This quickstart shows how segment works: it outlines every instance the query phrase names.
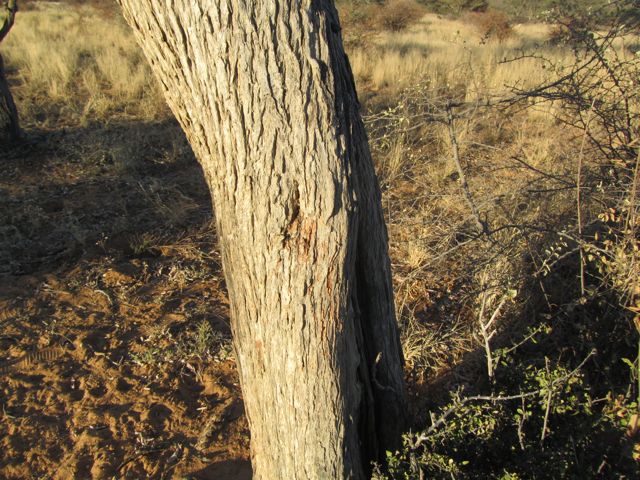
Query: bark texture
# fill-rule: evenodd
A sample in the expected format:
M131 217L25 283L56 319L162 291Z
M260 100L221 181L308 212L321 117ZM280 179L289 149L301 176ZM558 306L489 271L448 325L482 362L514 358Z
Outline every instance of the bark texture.
M386 233L379 190L360 114L351 71L342 46L339 22L333 2L321 0L283 1L259 0L118 0L165 92L168 103L184 129L201 164L211 190L231 306L231 322L247 417L250 425L254 477L262 479L362 479L370 474L369 464L397 445L404 423L406 407L401 351L395 318Z
M5 77L2 57L0 54L0 144L12 143L20 137L20 131L18 119L18 115L16 107Z
M7 83L4 68L2 56L0 54L0 144L16 141L20 136L20 132L17 109ZM9 0L8 2L0 4L0 42L4 39L13 25L17 8L17 4L15 0Z

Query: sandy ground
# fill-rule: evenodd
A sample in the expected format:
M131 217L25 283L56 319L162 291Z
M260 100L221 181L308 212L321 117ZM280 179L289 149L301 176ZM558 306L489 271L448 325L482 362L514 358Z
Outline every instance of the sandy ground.
M215 244L208 194L201 173L177 126L172 123L153 125L127 125L53 133L31 133L29 142L0 156L0 477L9 479L42 478L68 479L73 478L252 478L248 449L249 436L231 348L226 295Z

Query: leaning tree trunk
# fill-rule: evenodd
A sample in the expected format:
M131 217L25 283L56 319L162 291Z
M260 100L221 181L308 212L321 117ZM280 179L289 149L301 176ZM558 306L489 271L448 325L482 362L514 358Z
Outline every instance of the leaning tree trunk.
M0 144L11 142L19 138L20 132L17 110L6 80L2 56L0 54ZM17 8L17 2L14 0L10 0L4 5L0 5L0 42L3 40L13 25Z
M361 120L351 71L341 43L340 26L333 2L326 0L118 0L201 164L211 191L231 306L231 322L246 411L250 427L254 477L261 479L364 479L370 472L369 463L396 446L406 418L401 349L395 318L386 233L379 190Z
M20 131L17 110L7 83L4 72L2 56L0 54L0 144L10 143L16 140L20 137Z

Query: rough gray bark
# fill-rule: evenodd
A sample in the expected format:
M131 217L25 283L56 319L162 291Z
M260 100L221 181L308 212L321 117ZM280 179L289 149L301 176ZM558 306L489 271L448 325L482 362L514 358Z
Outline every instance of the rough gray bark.
M231 322L246 411L250 426L254 477L262 479L363 479L369 474L369 464L397 445L406 414L401 351L395 319L386 234L379 190L359 112L351 70L343 50L337 13L331 1L215 0L118 0L201 164L211 190L231 306Z
M20 131L17 110L6 80L5 76L2 56L0 54L0 144L10 143L16 140L20 137Z
M14 141L20 137L20 132L17 109L7 83L4 68L2 56L0 54L0 144L3 144ZM10 0L0 6L0 42L4 39L13 25L17 8L17 4L15 0Z

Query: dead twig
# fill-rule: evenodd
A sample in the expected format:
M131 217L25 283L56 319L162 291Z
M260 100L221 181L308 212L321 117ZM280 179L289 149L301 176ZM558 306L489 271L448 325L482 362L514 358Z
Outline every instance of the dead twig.
M452 146L452 155L459 177L460 184L476 225L479 234L483 234L487 233L487 225L481 219L476 205L471 194L468 183L460 162L459 148L455 128L454 122L453 107L451 103L447 102L446 106L448 130Z
M588 135L591 118L596 99L594 98L591 105L587 119L579 153L576 184L576 198L578 230L578 236L581 240L583 236L581 193L581 186L582 170L584 158L584 151ZM585 266L584 249L580 246L579 251L581 296L585 296L586 287L585 280Z

